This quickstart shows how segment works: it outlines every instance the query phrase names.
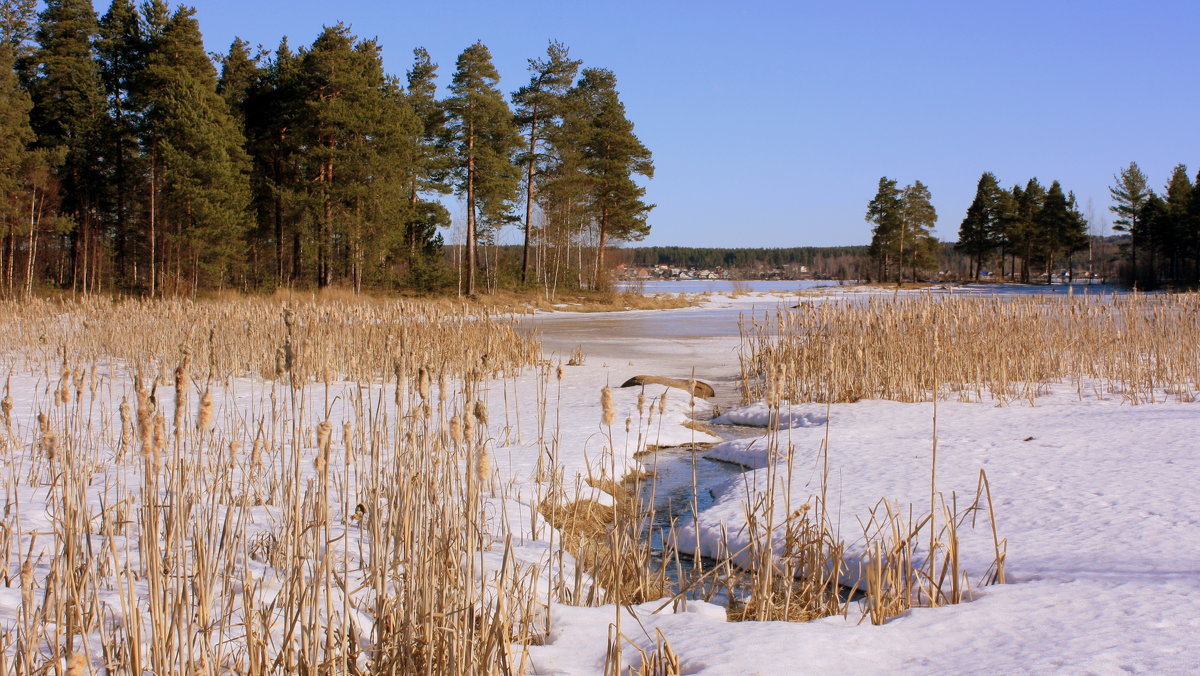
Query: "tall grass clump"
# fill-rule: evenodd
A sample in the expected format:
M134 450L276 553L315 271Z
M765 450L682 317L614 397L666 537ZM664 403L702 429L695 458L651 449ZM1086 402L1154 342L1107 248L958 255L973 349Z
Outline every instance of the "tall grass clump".
M15 622L0 624L0 665L6 673L304 674L421 673L475 674L520 673L529 667L522 646L538 642L548 629L547 603L568 597L567 584L546 573L549 563L520 558L498 517L507 501L491 460L492 432L510 412L490 411L481 399L491 380L502 383L541 360L539 342L509 321L439 304L239 301L219 303L88 299L75 303L0 303L0 364L7 382L0 410L0 478L5 484L0 540L7 584L21 599Z
M1035 399L1050 383L1069 382L1079 391L1118 396L1133 404L1165 400L1193 401L1200 389L1200 294L1151 295L1131 294L1106 296L1083 295L1010 297L936 296L829 300L742 320L740 360L743 396L747 401L764 398L771 387L780 387L782 396L792 401L845 402L877 398L916 403L951 394L965 401Z

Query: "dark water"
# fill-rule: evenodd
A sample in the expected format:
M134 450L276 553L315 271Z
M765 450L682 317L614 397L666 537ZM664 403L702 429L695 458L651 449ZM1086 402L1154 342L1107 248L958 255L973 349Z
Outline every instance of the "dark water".
M675 586L676 591L716 564L712 561L676 552L671 540L671 533L676 526L713 505L717 496L732 482L739 481L745 469L739 465L707 459L689 448L671 448L657 451L643 461L647 470L655 473L655 479L641 483L640 490L643 507L650 515L644 534L649 541L656 565L663 567L667 576ZM727 600L727 591L719 580L709 580L688 590L685 596L720 602Z

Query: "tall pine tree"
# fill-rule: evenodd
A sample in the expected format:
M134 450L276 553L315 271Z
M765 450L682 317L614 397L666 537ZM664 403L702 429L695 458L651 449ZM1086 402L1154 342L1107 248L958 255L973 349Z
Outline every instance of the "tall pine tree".
M570 59L568 47L558 42L550 42L545 59L529 59L530 83L513 93L513 100L516 107L516 121L526 138L526 150L518 160L525 166L526 196L520 282L527 283L529 273L533 215L538 172L548 163L542 152L555 128L561 124L565 99L582 61Z
M141 90L147 106L143 146L152 148L151 167L152 224L167 236L160 270L168 275L175 293L205 285L224 285L240 281L250 196L244 136L216 89L216 71L204 51L198 25L190 8L179 8L152 38Z
M973 278L978 280L985 260L1000 244L999 234L1002 211L1002 192L995 175L986 171L979 179L975 196L960 226L956 248L971 257Z
M874 224L871 242L867 252L876 263L879 281L887 279L903 226L902 206L902 193L894 179L890 179L885 176L879 179L877 193L868 204L865 220Z
M593 278L597 286L603 287L607 282L605 262L605 252L609 239L636 241L643 239L649 232L646 215L654 206L643 201L646 190L634 180L634 176L653 179L654 169L651 154L634 133L633 123L629 121L617 91L615 76L608 69L585 68L572 94L578 101L571 111L581 129L575 136L580 148L580 166L585 177L590 218L596 227L597 243Z
M56 151L61 159L56 171L62 192L61 208L73 221L69 235L70 283L75 288L92 289L98 281L96 257L99 251L97 209L100 178L96 169L104 101L99 69L92 50L92 42L97 32L97 19L90 0L49 0L40 16L35 38L38 47L24 62L24 74L33 104L30 119L39 147Z
M487 47L478 41L465 50L458 58L450 89L451 96L445 101L448 118L446 130L448 143L453 150L455 161L453 172L456 192L466 198L466 263L467 267L466 294L473 297L476 291L477 250L481 232L486 228L497 228L511 220L511 211L519 183L519 171L510 159L520 141L510 110L497 86L499 78Z
M1134 284L1138 283L1139 276L1137 254L1143 232L1141 214L1143 208L1152 193L1148 186L1148 180L1135 162L1131 162L1129 166L1114 177L1115 184L1109 188L1114 203L1109 209L1118 216L1114 221L1114 230L1126 232L1130 235L1129 253L1131 262L1131 279Z
M932 232L937 220L936 211L932 204L930 190L919 180L903 189L901 199L901 226L898 256L898 283L903 281L903 269L906 265L911 270L914 281L918 276L918 270L936 263L937 241Z

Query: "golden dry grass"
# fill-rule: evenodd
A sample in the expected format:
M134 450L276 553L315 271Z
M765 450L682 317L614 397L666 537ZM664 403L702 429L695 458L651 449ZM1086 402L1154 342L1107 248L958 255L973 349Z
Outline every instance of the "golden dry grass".
M1130 296L1032 296L1021 298L929 296L832 300L756 318L742 325L741 372L745 399L780 398L793 401L850 402L873 397L910 402L951 395L965 401L1035 399L1052 382L1069 382L1081 392L1094 387L1103 395L1115 394L1134 404L1170 398L1191 401L1200 391L1200 294Z

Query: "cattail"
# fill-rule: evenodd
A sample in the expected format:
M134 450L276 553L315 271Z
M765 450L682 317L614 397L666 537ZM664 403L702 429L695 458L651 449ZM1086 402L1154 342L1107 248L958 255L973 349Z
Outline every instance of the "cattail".
M637 409L640 418L644 414L645 399L644 390L639 393L637 400Z
M153 467L156 474L161 471L166 440L165 423L165 418L161 413L154 416L153 431L153 441L150 447L150 454L148 459Z
M348 421L344 422L342 427L343 435L343 441L348 463L353 463L353 443L352 424Z
M20 570L20 581L23 601L23 605L27 612L32 612L33 608L34 578L32 562L28 557L22 564Z
M606 426L611 426L615 420L616 413L611 389L607 385L601 389L602 423Z
M197 418L197 429L202 432L207 431L211 425L213 414L213 401L211 389L206 390L199 403Z
M82 653L74 653L66 662L66 676L85 676L88 672L88 662Z
M463 431L460 417L457 414L451 417L449 425L449 435L454 445L460 445L463 440Z
M473 413L475 418L478 420L481 425L486 427L489 423L488 412L486 405L482 400L476 400L474 403Z
M423 401L429 398L431 379L428 371L425 367L421 367L418 372L418 393Z
M183 359L174 372L176 394L175 399L174 422L176 430L182 429L186 403L188 393L190 389L190 382L188 376L188 371L190 363L190 354L185 350Z
M43 452L47 460L53 461L56 457L59 446L58 436L52 432L48 432L43 435L42 442Z
M486 445L481 445L479 449L475 465L476 479L480 487L490 484L491 474L491 458Z
M446 381L446 375L444 371L440 371L438 378L438 397L439 409L443 408L446 397L447 390Z
M469 415L464 415L463 417L464 437L469 441L474 438L475 424L474 418Z
M319 472L323 472L327 466L329 455L330 442L332 427L331 423L327 420L320 422L317 428L317 441L318 453L314 462L316 467Z
M557 365L556 372L556 378L559 382L564 378L564 369L561 361L559 361Z
M658 407L658 412L660 416L664 415L665 411L667 396L667 392L665 389L660 397Z
M121 432L119 448L119 453L123 454L132 445L133 425L131 418L130 407L126 397L124 395L119 406L119 411L121 426Z
M3 418L3 422L6 427L11 427L11 414L13 407L13 402L11 397L6 390L4 398L0 402L0 413L2 413Z
M264 448L264 443L261 434L255 437L252 449L251 460L252 467L260 467L262 464L262 455Z

